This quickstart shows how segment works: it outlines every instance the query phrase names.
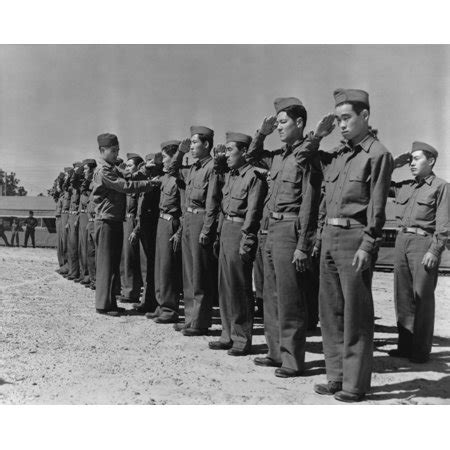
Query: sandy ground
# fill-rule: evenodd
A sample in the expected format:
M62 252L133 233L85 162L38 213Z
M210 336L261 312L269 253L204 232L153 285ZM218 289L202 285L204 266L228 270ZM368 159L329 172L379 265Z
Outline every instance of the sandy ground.
M55 274L56 261L54 249L15 249L1 247L0 252L0 298L1 324L0 403L5 404L338 404L333 398L322 397L313 393L313 384L326 380L320 333L309 337L307 347L307 371L305 376L293 379L281 379L274 376L273 369L256 367L252 361L254 355L265 354L266 348L261 321L256 323L253 355L238 358L228 356L225 352L208 350L207 343L212 337L187 338L174 331L170 325L158 325L142 316L131 315L114 318L94 314L94 292ZM393 277L391 273L375 273L374 290L376 321L374 372L372 380L373 388L366 403L434 404L450 402L450 305L449 301L450 277L440 277L437 289L436 322L432 360L424 365L412 364L405 360L389 358L386 353L395 345L395 321L392 294ZM217 312L212 334L217 337L220 333L220 320Z

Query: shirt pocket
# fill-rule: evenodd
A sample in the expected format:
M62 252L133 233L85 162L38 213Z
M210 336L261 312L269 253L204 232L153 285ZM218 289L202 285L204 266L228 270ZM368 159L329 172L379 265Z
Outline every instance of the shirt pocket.
M192 201L202 205L206 202L206 195L208 187L208 180L202 179L194 179L192 182L192 188L190 197Z
M347 197L349 201L359 204L364 205L368 204L370 197L370 184L371 174L369 173L361 167L357 167L359 169L351 172L350 173L348 178L349 184L347 192Z
M404 195L400 196L394 200L395 208L395 215L396 219L403 219L405 210L408 202L409 198Z
M239 189L231 190L229 195L230 195L229 202L230 200L230 212L236 214L246 209L247 191L244 187Z
M434 223L436 216L436 200L433 194L427 195L422 195L418 197L416 202L417 206L416 213L416 218L419 220L431 223Z

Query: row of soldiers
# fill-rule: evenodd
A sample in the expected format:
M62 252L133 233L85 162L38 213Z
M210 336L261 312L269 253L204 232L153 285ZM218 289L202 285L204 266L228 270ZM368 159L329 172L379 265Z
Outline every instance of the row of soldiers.
M253 272L258 296L263 298L264 328L269 354L253 359L257 366L276 367L275 376L287 378L304 375L307 329L316 325L314 298L319 297L319 312L328 383L315 385L315 392L347 402L361 401L370 387L373 357L374 312L372 292L372 276L384 225L387 196L394 196L399 227L395 251L395 299L399 336L398 348L390 352L391 356L408 358L414 362L427 362L431 350L434 320L434 296L440 256L445 247L449 226L448 184L434 175L433 168L439 153L430 145L415 141L411 150L394 159L369 125L370 109L368 92L356 89L339 89L334 92L335 112L325 116L311 133L305 134L307 111L298 97L276 98L275 115L266 117L253 139L249 135L228 131L225 145L214 145L214 130L204 126L191 126L189 139L161 143L161 152L143 158L129 153L124 167L118 168L119 141L116 135L108 133L97 136L101 165L96 168L95 160L84 160L59 179L60 242L60 271L68 277L96 289L96 312L114 317L123 313L116 300L136 302L143 284L145 288L140 301L133 306L158 324L170 323L185 336L207 335L212 322L212 309L218 298L222 328L220 340L208 342L211 350L227 350L230 356L247 356L251 348L254 315ZM344 141L330 153L319 149L321 140L332 132L337 122ZM392 170L409 163L414 178L401 183L391 182ZM277 129L283 147L272 151L264 149L265 138ZM184 300L184 320L179 322L181 296ZM75 253L80 254L78 267L75 262ZM67 247L67 264L62 255Z

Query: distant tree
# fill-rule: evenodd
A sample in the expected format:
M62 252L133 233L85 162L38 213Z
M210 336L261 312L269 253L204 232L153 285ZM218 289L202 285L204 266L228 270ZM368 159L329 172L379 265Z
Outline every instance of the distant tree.
M10 172L9 174L1 169L0 170L0 189L2 195L11 196L26 196L27 192L23 186L19 186L20 180L16 178L15 172Z

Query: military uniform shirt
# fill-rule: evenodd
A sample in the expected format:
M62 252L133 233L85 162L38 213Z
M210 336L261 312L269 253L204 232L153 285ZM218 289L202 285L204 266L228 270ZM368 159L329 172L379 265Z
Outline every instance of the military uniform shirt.
M101 220L124 221L126 208L126 193L131 193L137 190L140 192L149 191L155 187L155 184L147 181L127 181L119 171L116 166L105 161L103 164L98 167L94 173L93 180L93 199L95 206L95 216L96 220Z
M263 175L257 172L249 163L238 169L229 171L225 175L225 181L222 190L222 213L226 216L245 218L241 230L245 234L257 234L259 229L262 215L263 203L267 190L265 181L263 181Z
M322 177L316 152L319 146L320 140L311 134L289 146L273 151L263 150L263 143L266 136L257 132L249 148L246 157L252 164L257 161L263 161L269 169L269 190L265 201L264 216L270 216L271 212L282 213L294 213L299 215L299 234L297 248L308 253L312 248L317 222L317 217L320 198L320 185Z
M324 172L325 184L325 206L327 218L349 218L357 221L364 225L364 234L360 249L370 252L374 249L377 239L381 238L382 231L385 221L385 206L390 184L391 175L393 168L393 158L386 148L372 135L368 134L361 142L352 147L350 143L346 142L339 146L331 152L320 151L319 154Z
M162 213L166 213L178 217L181 215L181 198L179 184L177 178L167 173L160 178L161 182L161 193L160 197L159 208Z
M448 236L450 225L450 200L448 184L445 180L436 177L433 172L429 176L422 180L408 180L397 183L392 181L390 195L395 197L396 210L395 210L396 218L400 227L417 227L433 235L433 240L429 250L438 258L444 249Z

